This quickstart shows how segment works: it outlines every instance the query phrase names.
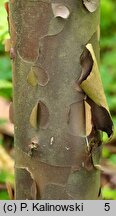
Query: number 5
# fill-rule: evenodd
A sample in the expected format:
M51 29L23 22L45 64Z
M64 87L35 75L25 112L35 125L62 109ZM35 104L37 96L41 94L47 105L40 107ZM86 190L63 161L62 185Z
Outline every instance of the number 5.
M105 211L109 211L110 209L110 203L105 203L104 211L105 209Z

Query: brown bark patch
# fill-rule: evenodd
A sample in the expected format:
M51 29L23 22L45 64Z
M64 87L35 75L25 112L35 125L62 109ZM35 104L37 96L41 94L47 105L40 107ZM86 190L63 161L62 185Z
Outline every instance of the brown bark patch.
M37 58L39 54L39 42L40 38L45 36L47 34L49 26L49 23L51 19L52 16L53 18L52 12L51 14L52 10L50 3L46 2L38 1L36 3L33 1L26 1L20 0L15 9L18 10L18 14L17 19L20 20L21 25L17 25L17 34L18 36L20 31L20 37L18 37L18 51L23 60L30 62L28 61L34 62ZM37 31L38 27L41 27L41 30ZM43 23L46 23L46 25L43 25ZM32 47L31 51L30 48L30 47ZM31 30L30 28L31 25Z
M75 136L82 136L82 138L85 134L85 127L84 112L84 104L82 100L81 102L77 102L72 104L71 106L70 104L70 108L68 116L68 125L69 133Z
M27 200L32 200L36 199L37 191L36 183L35 182L32 175L28 169L29 168L16 168L16 176L17 180L16 185L17 190L16 193L16 197L17 201L19 199L25 200L29 199Z
M69 198L69 197L65 190L65 189L66 188L61 185L53 184L50 184L46 185L44 190L43 192L42 199L44 200L48 199L49 200L53 199L51 200L68 200Z

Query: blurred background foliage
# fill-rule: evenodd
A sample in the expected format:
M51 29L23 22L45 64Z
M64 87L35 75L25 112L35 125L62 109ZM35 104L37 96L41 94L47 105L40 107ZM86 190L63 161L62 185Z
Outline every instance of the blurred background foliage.
M101 47L101 75L106 95L110 110L113 118L114 126L114 134L113 139L107 142L106 136L104 133L104 139L103 158L102 162L104 167L104 171L101 177L102 190L102 194L104 199L116 199L116 139L116 81L116 12L116 0L101 0L101 39L100 43ZM13 167L13 133L11 127L9 130L8 122L8 118L5 116L3 119L2 113L0 116L0 156L2 159L0 157L0 199L9 199L8 191L12 190L14 180ZM4 4L5 0L0 0L0 99L3 103L2 104L3 108L2 111L6 110L5 109L3 104L8 105L12 98L12 82L11 63L9 55L4 52L4 43L5 39L9 37L7 23L7 16L6 12L4 8ZM6 184L11 185L10 187ZM7 125L7 127L4 126Z

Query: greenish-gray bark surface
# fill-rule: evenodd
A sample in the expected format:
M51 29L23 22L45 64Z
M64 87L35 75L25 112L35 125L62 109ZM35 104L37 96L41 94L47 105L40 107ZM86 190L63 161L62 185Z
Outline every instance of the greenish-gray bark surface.
M99 73L99 0L23 0L10 0L9 6L10 10L9 17L10 23L11 45L10 54L12 59L13 71L14 99L13 98L14 114L15 140L15 145L16 199L100 199L100 172L98 169L100 161L102 146L101 135L101 131L106 131L109 137L112 133L112 123L103 90Z

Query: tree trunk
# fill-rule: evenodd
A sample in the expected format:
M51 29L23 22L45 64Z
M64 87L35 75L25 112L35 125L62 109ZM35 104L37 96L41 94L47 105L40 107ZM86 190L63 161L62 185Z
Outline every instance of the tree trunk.
M103 90L99 73L99 0L24 0L10 0L10 15L9 13L11 40L11 46L10 53L13 65L14 107L15 145L16 199L100 199L100 176L99 165L102 147L101 131L106 131L109 137L112 133L112 123Z

